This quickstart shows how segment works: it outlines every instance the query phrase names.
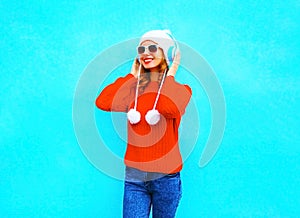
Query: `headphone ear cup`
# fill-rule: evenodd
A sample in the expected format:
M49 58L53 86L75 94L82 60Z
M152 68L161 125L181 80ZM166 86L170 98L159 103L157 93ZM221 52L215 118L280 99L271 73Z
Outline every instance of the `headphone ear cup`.
M168 58L169 62L172 62L174 59L176 51L176 47L175 46L171 46L168 50Z

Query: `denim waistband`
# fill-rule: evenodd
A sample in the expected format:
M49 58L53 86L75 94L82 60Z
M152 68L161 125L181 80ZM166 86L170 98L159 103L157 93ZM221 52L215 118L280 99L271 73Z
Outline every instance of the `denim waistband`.
M166 176L169 177L174 177L181 174L178 172L173 174L169 174L154 172L148 172L142 171L138 169L130 167L126 167L125 175L125 179L126 181L139 182L143 182L158 179Z

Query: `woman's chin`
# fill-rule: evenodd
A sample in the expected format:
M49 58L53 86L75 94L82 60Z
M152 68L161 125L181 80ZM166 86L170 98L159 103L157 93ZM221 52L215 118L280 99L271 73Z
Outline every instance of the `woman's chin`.
M146 70L151 70L149 71L157 70L159 67L159 65L155 64L157 65L151 64L153 65L147 64L145 65L143 65Z
M149 69L153 68L153 64L149 64L151 63L147 64L143 64L143 66L145 69Z

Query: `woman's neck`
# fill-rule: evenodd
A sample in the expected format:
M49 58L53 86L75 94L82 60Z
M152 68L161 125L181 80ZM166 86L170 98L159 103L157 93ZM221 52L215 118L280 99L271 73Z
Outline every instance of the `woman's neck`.
M157 72L151 72L150 75L150 81L158 81L159 75L159 73Z

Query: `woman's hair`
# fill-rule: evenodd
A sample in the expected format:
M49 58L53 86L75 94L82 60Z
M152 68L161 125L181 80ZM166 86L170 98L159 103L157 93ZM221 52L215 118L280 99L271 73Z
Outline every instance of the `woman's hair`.
M150 71L149 71L143 67L141 67L140 77L139 84L139 92L144 92L145 88L146 88L150 81ZM159 84L161 83L163 75L163 73L167 73L169 69L168 66L167 62L166 61L164 57L160 65L159 74L158 80Z

